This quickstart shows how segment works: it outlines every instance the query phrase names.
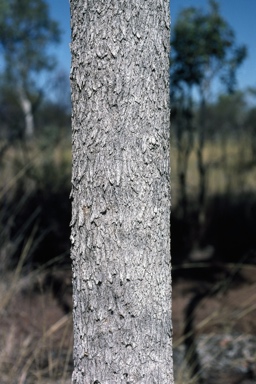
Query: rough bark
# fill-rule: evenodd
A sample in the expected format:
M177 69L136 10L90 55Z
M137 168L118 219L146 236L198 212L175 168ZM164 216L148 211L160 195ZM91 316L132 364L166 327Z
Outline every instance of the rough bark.
M74 329L74 362L73 383L98 384L122 383L173 384L172 351L170 243L169 132L169 2L165 0L71 0L72 54L71 84L72 90L72 134L73 156L72 189L71 253L73 273Z

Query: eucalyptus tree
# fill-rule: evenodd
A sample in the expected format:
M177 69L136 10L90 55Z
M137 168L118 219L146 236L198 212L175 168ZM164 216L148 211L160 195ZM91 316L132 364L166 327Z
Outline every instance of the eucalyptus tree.
M73 383L156 383L173 384L172 353L170 247L169 107L169 0L115 0L103 1L71 0L72 54L71 82L72 96L72 134L73 156L72 189L71 253L73 274L74 304L74 362Z
M54 56L49 54L48 50L50 43L58 43L60 39L60 30L56 21L52 20L49 14L48 4L43 0L1 0L0 33L0 47L2 51L4 62L4 71L2 76L9 87L14 89L17 95L24 116L25 124L25 135L28 139L34 135L34 128L33 103L41 94L39 79L42 72L48 71L53 69L56 63Z
M172 38L171 77L173 84L180 89L183 89L189 99L193 95L197 95L197 101L199 101L200 117L197 132L197 162L199 174L199 195L198 197L199 209L202 209L204 204L206 191L206 169L203 157L203 152L205 141L205 110L206 104L211 96L213 87L217 80L229 91L234 91L236 84L236 75L238 67L241 65L246 56L246 49L244 45L237 45L234 32L230 25L220 14L218 3L214 0L210 0L208 12L200 8L192 7L186 8L181 12L173 29Z

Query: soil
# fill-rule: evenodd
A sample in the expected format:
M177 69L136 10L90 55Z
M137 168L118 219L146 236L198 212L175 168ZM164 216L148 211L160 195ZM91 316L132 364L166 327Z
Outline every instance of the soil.
M184 325L184 312L191 299L199 292L209 292L199 301L194 309L194 319L197 348L201 362L201 377L208 383L246 384L256 382L256 266L244 266L241 272L230 278L225 273L221 273L211 281L202 268L200 278L190 269L189 278L182 273L174 271L173 288L173 332L174 354L176 384L192 382L188 375L183 373L188 371L184 357L183 333ZM41 383L70 383L72 368L72 326L71 303L71 274L70 270L38 274L34 279L23 278L12 292L11 280L6 275L1 284L1 297L9 296L9 300L2 307L0 311L0 367L1 383L6 384L16 383L20 384ZM222 279L225 283L220 290L211 291Z
M203 383L247 384L256 382L256 267L252 265L244 265L236 274L232 271L234 266L218 266L217 275L209 274L203 269L192 267L185 275L174 273L173 290L173 329L174 351L174 363L177 383L186 383L193 382L183 373L188 371L184 356L184 314L188 305L196 295L202 295L193 312L193 322L195 329L195 337L201 368L200 374ZM214 270L215 265L209 267ZM190 275L189 279L186 275Z

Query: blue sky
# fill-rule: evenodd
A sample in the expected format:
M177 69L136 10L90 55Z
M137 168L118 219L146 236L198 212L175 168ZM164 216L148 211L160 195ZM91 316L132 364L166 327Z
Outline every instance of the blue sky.
M235 31L238 43L246 44L248 48L248 56L246 60L239 70L238 75L238 84L240 88L244 88L250 86L256 87L256 0L219 0L221 14L228 22ZM70 38L70 23L69 0L46 0L49 4L50 13L53 18L58 21L63 32L62 43L54 49L55 52L58 56L60 67L68 71L69 73L70 63L70 52L69 48ZM172 24L174 24L178 14L184 7L192 6L206 8L208 3L207 0L171 0L171 14Z

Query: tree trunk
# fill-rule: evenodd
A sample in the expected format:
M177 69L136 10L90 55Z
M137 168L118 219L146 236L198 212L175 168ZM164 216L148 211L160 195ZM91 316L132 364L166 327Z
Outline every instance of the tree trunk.
M189 157L193 148L193 126L192 122L193 114L193 110L191 92L190 90L187 99L187 105L184 106L181 111L181 118L177 122L178 126L177 143L178 152L177 161L177 168L179 187L179 205L181 209L182 219L185 223L187 219L188 198L187 193L187 174Z
M170 243L169 92L169 2L165 0L111 0L107 1L71 0L72 54L71 84L72 90L72 134L73 156L72 189L71 253L73 273L74 329L74 370L72 378L73 383L86 384L134 383L151 384L173 384L172 353Z
M32 110L32 104L31 102L22 88L19 89L19 94L20 104L24 115L25 121L25 138L27 139L31 139L34 135L34 118Z
M206 165L204 161L204 154L205 140L206 118L205 119L206 111L206 99L204 95L202 95L201 98L200 113L200 117L198 137L197 160L197 165L199 176L199 183L198 206L198 224L203 225L205 218L205 211L206 189L206 183L207 169Z

